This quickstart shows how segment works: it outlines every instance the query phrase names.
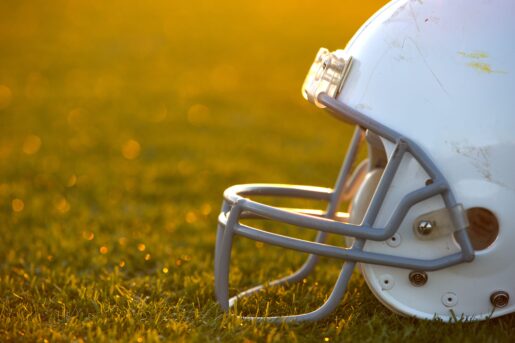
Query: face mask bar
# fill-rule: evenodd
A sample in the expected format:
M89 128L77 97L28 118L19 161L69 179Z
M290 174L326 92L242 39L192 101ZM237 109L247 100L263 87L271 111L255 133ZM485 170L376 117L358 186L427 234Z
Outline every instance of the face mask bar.
M266 284L273 286L300 281L313 270L318 260L318 255L341 259L345 261L331 294L322 306L310 313L286 316L266 317L241 317L245 319L280 322L284 321L293 322L318 320L328 315L338 306L344 294L357 262L396 267L414 270L433 271L473 260L474 251L467 233L468 222L462 206L457 203L446 180L426 154L416 144L394 131L324 93L320 93L317 98L319 103L325 106L337 118L357 126L335 186L333 190L317 187L273 185L266 184L233 186L224 191L224 200L218 223L215 256L215 290L218 301L223 309L227 311L233 306L239 298L246 297L260 291L266 285L259 285L243 292L229 299L229 269L233 237L237 235L270 244L311 254L301 268L293 274ZM366 240L383 241L395 234L408 211L413 205L439 194L450 211L455 230L454 238L462 251L450 255L430 260L410 258L363 251ZM351 168L355 160L363 130L368 130L394 143L395 147L391 155L361 224L355 225L334 219L342 216L336 212L341 199L350 195L355 188L355 184L364 170L363 165L357 168L353 176L349 177ZM405 153L410 153L426 171L432 182L421 188L406 194L397 206L386 225L382 228L372 227L375 221L388 190ZM251 195L259 195L291 197L328 201L326 213L316 213L308 211L283 209L266 205L246 198ZM241 224L239 219L260 218L272 220L319 231L314 242L273 233ZM352 248L345 248L324 244L328 233L350 236L355 238Z

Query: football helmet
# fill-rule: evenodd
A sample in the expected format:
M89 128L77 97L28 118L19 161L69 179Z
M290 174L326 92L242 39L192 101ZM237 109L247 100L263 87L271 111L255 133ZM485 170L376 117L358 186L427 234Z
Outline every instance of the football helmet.
M397 313L427 319L455 319L480 320L512 313L515 309L515 249L511 246L515 241L515 80L515 2L507 0L391 1L365 23L342 51L320 50L308 74L302 90L307 100L356 128L334 188L261 184L239 185L226 189L218 225L215 256L215 289L218 302L224 310L229 310L238 299L259 292L265 285L260 285L229 298L228 280L232 243L235 235L277 246L309 253L309 258L297 272L266 284L272 286L301 280L313 270L320 255L345 261L331 294L321 307L310 313L271 317L245 317L259 320L282 321L303 321L323 318L338 306L357 263L372 293L386 306ZM315 242L270 232L240 223L241 219L258 217L317 231ZM328 202L327 211L297 210L274 207L249 199L254 195L260 195L316 199ZM346 237L347 246L330 245L325 242L328 233ZM364 141L369 158L354 168L358 147ZM350 210L348 214L338 212L341 204L350 198Z

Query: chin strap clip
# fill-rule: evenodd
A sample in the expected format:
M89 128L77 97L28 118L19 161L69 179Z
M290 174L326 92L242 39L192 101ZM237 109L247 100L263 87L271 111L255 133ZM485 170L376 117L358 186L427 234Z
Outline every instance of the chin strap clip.
M325 48L320 48L304 82L302 89L302 93L305 99L313 103L320 108L325 108L323 104L319 103L317 98L320 93L325 93L334 98L336 98L340 92L350 69L352 62L352 58L343 50L338 50L331 52Z

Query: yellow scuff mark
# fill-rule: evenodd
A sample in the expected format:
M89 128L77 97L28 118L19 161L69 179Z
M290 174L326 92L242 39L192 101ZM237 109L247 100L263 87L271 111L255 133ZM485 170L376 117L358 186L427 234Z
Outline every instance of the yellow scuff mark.
M475 59L489 58L487 57L489 57L487 53L483 52L472 52L468 53L463 51L459 51L458 54L464 57Z
M491 68L489 64L480 62L471 62L467 64L467 65L479 71L487 73L492 73L494 72Z
M506 72L501 70L493 70L489 64L481 62L470 62L466 65L478 71L483 72L489 74L495 73L498 74L506 74Z

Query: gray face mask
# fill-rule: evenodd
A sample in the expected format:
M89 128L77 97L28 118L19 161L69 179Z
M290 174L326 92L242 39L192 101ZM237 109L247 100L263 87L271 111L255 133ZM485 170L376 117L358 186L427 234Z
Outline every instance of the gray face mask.
M229 298L229 269L233 237L236 235L269 244L310 254L303 266L292 275L267 283L269 287L302 280L313 270L320 255L345 260L331 295L321 307L310 313L286 316L266 317L242 317L246 319L273 321L305 321L321 319L333 311L342 299L354 269L357 263L397 267L410 270L410 281L414 287L427 281L427 272L441 269L474 260L474 250L467 234L468 222L464 207L457 202L445 178L428 156L414 142L358 111L335 99L341 89L351 65L350 60L343 57L341 52L331 53L323 49L318 55L303 88L304 96L319 107L327 108L335 117L356 126L348 151L333 189L314 187L256 184L232 186L226 190L218 224L215 257L215 287L217 300L224 310L229 310L239 298L251 295L263 289L264 285L259 285ZM389 244L396 244L397 230L412 206L437 195L442 197L445 207L423 215L413 229L415 234L422 238L436 234L453 236L460 250L435 259L421 259L364 251L365 241L385 242ZM429 177L425 185L404 195L383 227L374 227L375 222L384 200L403 158L407 153L414 158ZM318 231L314 242L269 232L239 223L244 218L262 218ZM288 197L319 200L328 202L326 211L296 210L273 207L248 199L253 195ZM365 136L368 144L368 159L351 172L359 146ZM328 233L344 236L351 245L347 248L324 244ZM338 212L340 201L353 198L353 206L350 215ZM388 159L380 139L390 142L394 147ZM446 222L436 229L436 222ZM388 278L382 280L388 288Z

